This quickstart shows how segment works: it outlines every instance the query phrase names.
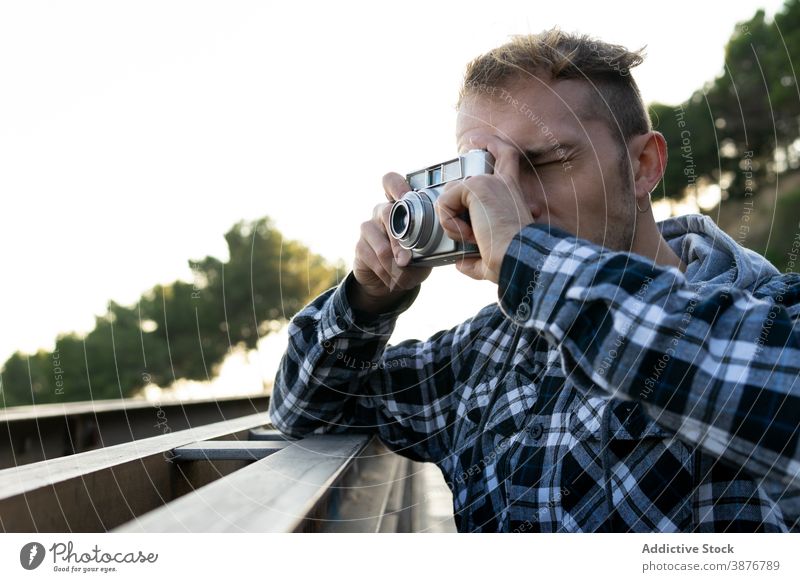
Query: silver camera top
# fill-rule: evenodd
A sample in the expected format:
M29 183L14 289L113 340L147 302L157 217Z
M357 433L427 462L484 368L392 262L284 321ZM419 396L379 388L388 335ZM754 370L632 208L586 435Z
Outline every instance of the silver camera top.
M411 173L405 177L412 190L419 190L444 184L450 181L465 178L476 175L492 173L494 159L488 151L480 149L472 149L465 154L451 160L437 164L428 167Z
M451 264L461 257L479 255L477 245L453 240L445 234L435 210L435 202L441 194L444 183L483 174L492 174L494 159L488 151L476 149L456 158L407 174L406 179L412 189L393 204L390 215L389 224L390 235L398 241L401 247L409 249L412 254L410 265L433 266Z

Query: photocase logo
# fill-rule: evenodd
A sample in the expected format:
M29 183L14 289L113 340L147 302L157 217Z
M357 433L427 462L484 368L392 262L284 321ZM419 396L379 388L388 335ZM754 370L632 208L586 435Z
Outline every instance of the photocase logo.
M38 567L43 561L45 557L45 549L43 545L37 542L30 542L23 546L20 552L20 562L23 568L27 570L32 570Z

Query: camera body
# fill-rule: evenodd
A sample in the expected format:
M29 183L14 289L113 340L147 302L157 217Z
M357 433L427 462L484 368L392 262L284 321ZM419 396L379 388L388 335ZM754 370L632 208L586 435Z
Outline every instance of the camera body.
M412 257L409 265L430 267L451 264L461 257L480 256L477 245L455 241L446 235L434 210L434 204L440 195L446 183L476 175L493 173L494 157L486 150L476 149L458 157L408 174L406 179L411 189L392 205L389 222L389 235L398 240L400 246L411 251ZM469 222L469 216L463 216L464 221Z

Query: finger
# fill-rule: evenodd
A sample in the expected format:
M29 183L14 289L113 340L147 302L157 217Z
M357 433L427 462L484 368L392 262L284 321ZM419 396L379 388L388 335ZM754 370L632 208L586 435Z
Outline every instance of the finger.
M404 289L410 289L416 286L427 278L432 271L432 267L424 267L416 265L408 269L402 269L401 274L398 280L398 286Z
M474 232L469 224L462 219L456 216L450 216L441 219L441 224L443 229L448 237L456 241L476 244L477 242L475 238Z
M385 210L386 207L391 207L390 203L383 202L378 204L373 207L372 217L373 221L379 220L381 215Z
M401 246L398 240L393 237L389 226L391 211L393 204L389 203L384 203L382 208L376 219L383 229L392 247L392 253L396 261L399 266L405 266L410 262L411 256L411 252Z
M390 281L387 274L374 250L366 238L362 237L359 241L356 248L357 258L361 263L363 268L370 271L375 278L379 280L384 286L388 286Z
M356 245L356 262L360 261L365 268L372 272L375 277L380 280L383 285L388 288L391 283L390 278L383 268L381 262L368 242L362 237Z
M381 231L379 226L371 221L364 224L362 230L362 237L366 242L379 262L381 270L386 276L380 278L386 283L390 282L391 278L391 274L395 267L394 257L391 244L385 233Z
M411 189L404 177L397 173L391 172L383 176L382 182L385 194L388 200L391 202L400 198Z
M397 240L387 234L385 224L378 222L370 222L363 235L373 249L380 262L386 276L387 286L390 291L400 286L405 269L403 269L411 260L411 252L402 248ZM384 218L388 221L388 213Z
M478 134L470 137L469 141L471 148L484 149L489 151L495 159L494 164L493 173L514 181L513 183L518 183L520 171L519 166L521 149L515 145L496 136L488 134Z
M469 212L469 189L462 180L447 184L436 202L435 209L440 223L448 236L454 239L469 242L475 242L474 233L470 225L465 222L460 216Z
M373 216L371 220L383 230L388 240L392 247L392 252L395 258L397 258L402 248L397 240L391 234L389 226L389 220L393 204L394 203L380 203L373 208Z

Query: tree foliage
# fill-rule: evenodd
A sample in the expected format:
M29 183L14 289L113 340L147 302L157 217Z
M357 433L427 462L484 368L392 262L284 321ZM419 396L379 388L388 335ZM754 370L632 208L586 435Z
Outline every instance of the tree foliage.
M188 261L194 275L191 283L178 280L168 285L157 285L144 293L134 306L124 306L110 300L105 315L96 318L94 329L84 336L73 333L60 335L52 352L43 350L31 355L16 352L3 365L1 406L67 401L80 401L129 397L149 383L168 386L178 379L205 380L213 378L226 355L234 348L250 350L279 323L287 320L312 298L340 281L344 274L344 264L332 265L297 241L286 241L267 217L252 222L240 221L224 235L230 252L228 261L209 256L197 261Z
M800 0L788 0L772 22L767 21L763 10L759 10L749 21L737 25L725 48L725 64L722 74L697 91L686 101L677 106L656 103L649 106L654 127L665 135L669 149L669 163L661 186L666 197L679 198L696 187L707 184L718 184L728 196L739 197L756 194L759 187L774 181L776 173L781 170L774 162L776 154L785 156L788 147L799 137L800 100L794 66L800 64Z

